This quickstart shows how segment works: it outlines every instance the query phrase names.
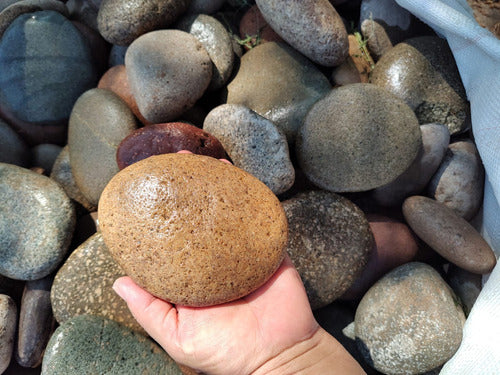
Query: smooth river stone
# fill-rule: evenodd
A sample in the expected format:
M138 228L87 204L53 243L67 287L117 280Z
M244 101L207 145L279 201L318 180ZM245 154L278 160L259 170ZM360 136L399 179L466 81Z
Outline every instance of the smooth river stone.
M424 263L412 262L401 266L390 272L377 282L365 295L358 306L355 317L355 334L358 345L363 354L375 369L389 375L410 374L420 374L438 367L448 360L457 351L462 339L462 330L465 319L464 313L455 295L436 270Z
M420 126L422 137L422 145L415 159L405 172L388 184L374 189L373 194L374 199L380 204L384 206L394 206L401 205L403 200L409 196L419 194L424 190L443 160L450 140L450 135L447 127L441 124L426 124Z
M428 192L430 197L443 203L454 210L462 217L467 220L471 220L478 212L482 204L483 196L485 174L483 165L476 147L473 142L467 141L458 141L449 145L443 160L430 182L428 188Z
M159 29L163 29L170 25L186 10L190 2L189 0L137 0L133 1L109 0L103 0L98 11L97 22L99 31L104 38L110 43L120 45L128 45L143 34Z
M329 67L340 65L346 58L348 51L347 31L341 18L335 9L328 0L305 1L297 0L256 0L256 3L265 19L278 34L293 47L316 63Z
M382 56L375 66L371 78L371 82L388 90L405 101L415 112L421 124L432 123L441 123L446 125L452 135L466 131L470 127L469 114L469 107L463 85L451 51L445 39L432 36L424 36L410 39L398 44Z
M327 78L307 59L285 44L270 42L259 45L243 55L238 73L228 86L227 104L241 104L253 110L262 116L272 121L286 136L289 143L294 143L297 131L302 124L308 111L313 104L331 90L331 86Z
M9 125L0 119L0 162L4 163L13 164L22 167L29 167L31 157L30 150L24 141Z
M119 171L116 160L116 151L120 142L136 128L136 120L128 106L113 92L103 89L92 89L83 94L76 102L69 121L68 143L71 169L77 186L91 204L97 206L102 191L111 178Z
M207 89L212 77L213 64L208 53L199 41L192 35L183 31L170 29L151 32L141 36L132 43L127 50L125 57L125 64L130 88L142 115L149 121L153 123L161 123L174 120L194 105Z
M154 124L135 130L120 143L116 155L118 166L121 170L128 166L153 155L157 155L169 153L175 153L182 150L186 150L196 154L209 156L218 159L227 157L224 147L218 139L205 131L187 123L176 122L174 123Z
M256 177L263 182L277 195L287 191L293 185L295 177L295 171L290 158L286 137L281 133L273 123L245 106L233 104L225 104L214 108L206 117L204 123L204 129L214 135L221 142L235 166L239 167Z
M234 55L232 44L232 40L223 24L213 17L203 14L189 15L180 19L176 24L176 28L190 33L200 42L208 53L213 64L213 72L211 81L209 87L210 90L220 89L229 79L233 69L234 59Z
M406 199L403 205L403 213L406 220L413 231L434 250L449 261L466 270L474 273L483 274L491 272L496 263L496 256L488 244L474 228L454 211L442 203L423 196L413 196Z
M17 280L35 280L46 276L56 268L65 256L72 237L75 223L75 212L71 201L60 186L54 181L49 178L26 169L8 164L0 163L0 274Z
M205 306L227 302L245 296L264 284L279 266L284 256L287 239L287 221L279 200L262 182L239 168L207 156L191 154L163 154L142 160L121 171L112 179L103 192L99 205L99 221L104 240L111 254L125 271L130 276L140 285L153 294L172 303L193 306Z
M50 275L42 279L27 282L23 294L20 311L17 345L15 354L17 363L24 367L36 367L41 364L44 351L55 326L50 299L50 289L54 278Z
M121 375L128 374L155 375L159 374L170 375L181 375L182 373L177 365L168 355L165 351L150 339L143 335L132 331L116 322L100 317L88 315L82 315L69 320L57 328L50 340L44 356L41 371L41 375L96 374Z
M6 370L10 363L12 356L14 345L17 322L17 308L15 303L9 295L0 294L0 373L2 373Z
M366 191L386 184L393 180L407 169L416 157L422 143L420 127L413 111L401 99L375 85L362 83L343 86L333 90L313 106L307 115L297 137L297 156L301 167L308 178L316 185L326 190L337 192L353 192Z
M56 274L50 296L55 317L58 323L62 324L74 317L80 315L94 315L116 321L135 331L144 332L142 328L132 316L125 302L113 291L112 286L115 280L125 274L112 257L103 241L101 233L97 232L75 250Z
M366 265L370 254L374 246L374 238L367 220L364 214L358 207L348 200L334 193L323 191L311 191L297 196L282 203L289 225L289 236L287 251L302 279L312 308L316 309L325 306L341 296L361 273Z

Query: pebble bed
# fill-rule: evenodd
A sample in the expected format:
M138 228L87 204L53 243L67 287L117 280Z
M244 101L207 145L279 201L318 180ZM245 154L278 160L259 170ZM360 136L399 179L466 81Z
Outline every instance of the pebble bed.
M301 276L317 321L343 344L368 374L435 374L460 346L463 324L481 289L481 278L496 266L495 254L476 229L483 196L484 170L472 136L469 104L447 42L392 0L334 0L298 1L276 0L67 0L0 0L0 374L187 374L140 327L111 287L115 279L130 272L139 279L146 273L152 289L163 284L164 273L182 276L179 282L169 277L179 301L201 305L230 300L249 293L270 277L287 251ZM229 249L216 274L224 282L183 289L184 280L210 280L210 270L219 267L211 253L167 254L182 239L195 247ZM169 266L148 268L141 263L150 246L166 236L175 239L159 247L154 263ZM171 185L155 200L148 194L158 181ZM167 217L169 210L185 210L189 223ZM185 149L197 155L165 156ZM150 222L164 230L150 235ZM233 167L214 161L221 158L231 160ZM213 235L202 228L208 225L215 227ZM99 229L98 208L104 223Z

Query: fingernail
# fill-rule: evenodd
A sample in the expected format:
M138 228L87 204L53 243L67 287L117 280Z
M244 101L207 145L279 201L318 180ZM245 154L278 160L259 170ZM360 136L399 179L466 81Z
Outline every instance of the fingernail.
M115 292L119 296L123 299L126 300L127 294L126 288L124 288L118 280L116 280L113 285L112 288Z

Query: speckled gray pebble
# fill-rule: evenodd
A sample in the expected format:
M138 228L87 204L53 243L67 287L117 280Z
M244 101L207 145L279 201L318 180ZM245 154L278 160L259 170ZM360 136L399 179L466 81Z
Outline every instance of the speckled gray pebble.
M17 363L24 367L36 367L41 364L43 353L49 340L55 325L50 300L50 290L54 276L50 275L42 279L27 282L24 290L20 310L18 336L15 355Z
M295 171L291 162L286 138L276 127L273 123L245 106L233 104L226 104L214 108L205 119L203 128L219 140L230 157L234 165L250 173L266 184L276 195L285 192L293 185L295 177Z
M26 169L8 164L0 163L0 273L11 278L23 280L34 280L39 279L47 275L57 267L65 255L71 240L75 224L75 214L73 205L63 189L54 181L49 178Z
M136 100L140 112L147 120L153 123L161 123L173 120L192 107L203 94L211 81L213 65L209 56L205 49L197 39L192 35L183 31L170 29L151 32L141 36L130 45L125 56L125 64L131 92Z
M416 157L422 143L420 127L413 111L399 98L375 85L358 83L336 88L313 105L298 133L296 150L299 163L307 177L316 185L326 190L337 192L347 192L366 191L386 184L393 180L407 169Z
M69 197L80 204L89 211L96 211L97 206L89 202L87 198L85 197L76 184L71 168L69 157L69 149L67 145L60 152L53 165L50 177L52 179L59 183Z
M331 90L331 86L327 78L307 59L288 46L273 42L268 42L253 48L243 55L240 67L237 74L227 87L228 92L227 103L244 105L272 121L286 136L290 144L294 143L297 131L303 122L307 112L314 103Z
M113 92L103 89L93 89L84 93L76 102L70 117L68 133L68 143L71 168L76 184L85 197L91 204L96 206L103 189L112 177L119 171L116 160L116 151L120 142L136 128L136 120L128 106Z
M381 279L365 294L358 306L355 317L355 333L358 346L366 358L375 369L389 375L410 374L420 374L433 369L447 361L457 351L462 339L462 328L466 318L460 305L450 288L433 268L423 263L411 262L396 268Z
M233 51L232 40L223 24L213 17L203 14L197 15L189 15L184 17L178 21L175 28L188 32L197 38L197 39L203 46L208 53L213 64L213 72L211 81L209 87L211 91L222 87L227 81L232 73L235 55Z
M303 1L299 0L256 0L256 3L265 19L273 29L278 34L293 47L316 63L328 67L340 65L347 58L348 49L347 31L341 18L335 9L328 0Z
M449 143L450 135L447 127L441 124L426 124L420 126L422 137L422 145L415 159L406 171L390 183L373 190L373 198L380 204L384 206L392 206L401 205L404 199L409 196L418 194L422 192L440 165L446 152Z
M347 199L336 194L324 191L311 191L282 202L289 225L289 235L287 251L302 279L312 308L316 309L327 305L343 294L360 274L367 263L369 255L374 245L374 239L368 222L363 212L355 205Z
M371 82L388 90L405 101L415 112L421 124L432 123L441 123L447 125L451 135L466 131L470 127L469 107L463 85L451 51L445 39L434 36L423 36L405 40L386 52L376 64L371 77Z
M153 375L161 374L168 375L181 375L182 373L178 367L168 354L150 339L140 334L134 332L111 320L95 316L83 315L74 318L59 326L51 338L44 356L41 371L41 375L65 375L72 374L87 375L98 374L117 375L130 374Z
M27 145L21 137L6 123L0 119L0 162L17 165L21 167L27 167L30 163L31 156L30 151Z
M15 337L17 322L17 308L15 303L9 295L0 294L0 373L3 373L7 368L11 360L14 346Z
M466 220L471 220L478 212L482 204L484 185L484 169L478 152L473 142L469 141L458 141L449 145L443 160L441 164L429 183L428 191L429 196L443 203L454 210Z
M133 1L109 0L103 0L99 8L97 19L98 28L101 35L110 43L121 45L127 45L131 43L140 36L151 31L165 28L173 23L187 8L189 4L189 0L137 0Z
M54 163L61 151L63 147L53 144L41 144L32 148L31 152L32 156L32 167L38 167L43 168L46 174L50 174Z
M114 281L125 274L113 259L103 241L101 233L99 231L78 247L70 256L56 274L51 292L51 300L56 320L61 324L75 316L87 314L99 316L116 321L136 331L145 332L132 316L125 302L111 289Z

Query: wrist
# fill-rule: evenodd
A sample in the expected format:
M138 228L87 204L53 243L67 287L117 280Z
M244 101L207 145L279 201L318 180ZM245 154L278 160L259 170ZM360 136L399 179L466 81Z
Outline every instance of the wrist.
M362 368L337 340L329 335L324 329L320 328L314 332L312 336L286 349L276 356L270 359L253 372L252 375L271 375L300 374L305 375L312 374L316 375L333 373L347 375L351 375L365 374Z

